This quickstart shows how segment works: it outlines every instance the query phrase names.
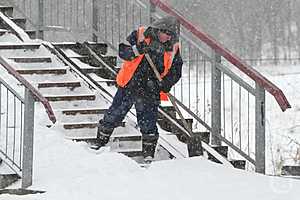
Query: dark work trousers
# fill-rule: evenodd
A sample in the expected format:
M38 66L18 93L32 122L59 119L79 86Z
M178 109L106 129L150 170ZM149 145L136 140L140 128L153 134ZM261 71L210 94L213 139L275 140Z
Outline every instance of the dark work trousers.
M138 124L138 125L143 136L150 136L150 135L158 137L158 132L156 124L157 120L159 102L154 102L142 96L132 94L129 89L119 87L114 97L112 104L108 110L105 114L101 124L106 128L112 129L118 126L123 120L128 112L134 104L135 106Z

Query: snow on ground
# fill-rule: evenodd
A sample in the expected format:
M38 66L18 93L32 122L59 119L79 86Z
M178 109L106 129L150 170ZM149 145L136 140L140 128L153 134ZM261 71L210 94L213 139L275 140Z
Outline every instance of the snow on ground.
M221 165L213 163L199 157L177 160L161 161L153 163L149 169L142 169L136 162L121 154L108 152L104 152L97 154L88 149L87 145L83 143L75 143L64 139L64 135L55 128L45 128L45 113L39 104L36 111L37 115L35 126L34 179L32 189L48 191L43 194L22 196L6 195L0 195L0 199L11 200L44 200L87 199L91 200L102 199L108 200L113 199L150 200L177 200L210 199L251 200L267 199L278 200L288 199L293 200L299 199L300 193L300 180L265 176L239 170L227 168ZM268 103L267 113L273 120L269 119L267 128L274 139L272 147L277 143L281 148L284 144L291 145L280 138L280 134L299 137L299 110L300 106L298 102L299 75L284 75L265 68L258 71L267 70L271 71L264 73L284 91L291 103L293 108L283 114L274 100L267 99ZM10 188L18 188L21 183L17 183ZM296 71L287 70L291 73Z
M36 121L35 136L34 175L33 186L29 189L44 190L48 192L42 194L22 196L6 195L0 195L0 199L11 200L44 200L87 199L91 200L96 199L116 199L145 200L149 199L164 200L170 199L175 200L190 199L225 199L238 200L242 198L245 200L271 199L276 200L286 199L293 200L299 199L300 191L299 192L300 180L265 176L239 170L227 168L221 165L210 162L200 157L178 160L160 161L153 163L149 169L142 169L136 162L121 154L104 151L98 154L88 149L87 145L83 143L75 143L64 139L63 133L53 131L55 128L45 128L44 120L45 114L40 110L40 106L37 106L37 112L41 115L37 120L41 119L41 121ZM19 187L18 183L10 187L12 188Z
M256 68L260 72L282 90L286 96L292 107L283 113L273 97L267 93L266 98L266 124L267 146L267 157L269 169L269 173L277 174L282 164L287 165L300 165L300 100L300 66L286 65L280 66L263 66Z

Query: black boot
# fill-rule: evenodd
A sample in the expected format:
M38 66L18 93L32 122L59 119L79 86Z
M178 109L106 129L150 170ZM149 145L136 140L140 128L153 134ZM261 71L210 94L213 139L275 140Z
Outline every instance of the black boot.
M150 160L153 160L157 143L158 139L158 134L143 134L142 137L142 144L143 156L146 162L148 161L151 162Z
M93 144L91 148L94 149L98 150L99 149L103 146L105 146L109 141L110 137L113 132L114 129L112 128L107 128L103 126L103 120L100 120L98 125L97 134L97 138L95 144Z

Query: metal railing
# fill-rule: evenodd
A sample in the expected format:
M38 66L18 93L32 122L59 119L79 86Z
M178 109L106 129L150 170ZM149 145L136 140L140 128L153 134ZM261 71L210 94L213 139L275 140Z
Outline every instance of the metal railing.
M283 111L291 107L281 90L252 68L243 62L231 52L223 47L211 37L201 31L185 18L179 12L172 8L166 3L159 0L150 0L151 6L153 11L151 16L155 16L155 7L160 8L161 14L164 13L175 16L180 22L182 26L181 33L184 44L183 56L187 57L188 63L187 83L188 87L184 88L181 83L181 90L188 91L189 95L185 98L181 95L181 102L187 106L189 110L194 110L198 111L198 87L200 86L198 78L198 70L201 63L197 62L200 56L203 64L203 91L206 92L205 83L209 84L210 90L206 90L210 98L205 99L206 94L203 94L204 100L204 108L202 114L205 123L205 115L205 101L208 101L210 106L210 116L211 122L207 121L213 136L212 140L212 144L220 145L224 141L233 151L254 165L256 172L265 173L265 90L274 96ZM195 83L193 87L192 81L195 77ZM196 60L196 64L192 64L192 60ZM190 75L196 73L196 77ZM207 54L212 51L212 55Z
M181 54L184 60L183 75L178 84L172 89L172 93L186 116L195 119L193 131L210 131L213 136L211 143L218 145L224 143L230 147L231 158L243 158L247 160L250 168L254 167L257 172L265 173L265 90L274 96L283 111L290 107L282 91L260 74L241 60L231 52L224 48L211 37L196 27L181 14L165 2L158 0L113 0L98 0L74 1L61 0L57 1L39 0L35 2L39 12L37 20L32 19L40 30L48 30L44 27L52 27L51 31L67 30L71 33L79 33L88 29L85 33L85 39L99 40L108 43L113 50L117 50L119 43L124 41L127 35L134 29L141 25L146 25L155 19L167 14L175 16L181 23L180 37L181 47ZM44 32L45 40L58 41L50 37ZM67 10L58 5L67 5ZM25 15L28 9L23 8ZM71 40L77 39L74 35ZM78 27L83 27L81 31ZM55 34L51 36L58 37Z
M34 105L35 101L39 101L43 103L50 119L54 123L57 121L51 107L46 99L11 67L7 61L2 57L0 57L0 62L2 74L8 73L6 74L4 79L0 77L0 157L7 165L9 167L21 177L22 181L21 188L26 188L32 185L33 161L33 148L34 126Z

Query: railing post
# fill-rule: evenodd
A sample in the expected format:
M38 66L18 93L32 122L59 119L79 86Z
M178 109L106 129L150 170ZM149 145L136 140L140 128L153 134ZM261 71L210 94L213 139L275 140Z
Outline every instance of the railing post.
M95 33L94 35L94 31L98 31L98 9L97 0L93 0L92 3L92 13L93 11L92 18L92 38L93 42L97 42L98 38L96 35Z
M221 63L221 56L215 52L212 53L215 62L213 62L211 72L211 101L212 103L211 108L212 106L211 125L212 131L213 133L221 135L221 72L217 67L218 63ZM216 137L212 137L211 141L212 145L221 145L221 143L220 139Z
M256 87L255 114L255 148L256 168L256 172L265 174L265 90L256 83Z
M44 40L42 39L44 39L44 35L43 31L44 27L44 0L38 0L38 26L37 35L38 39Z
M34 98L32 94L29 90L29 89L25 88L25 93L24 114L24 123L23 138L22 153L23 151L22 168L22 188L26 188L32 185L33 164L33 151L34 121Z
M149 0L150 4L150 13L149 11L150 17L149 15L150 24L154 22L155 20L154 13L155 15L156 9L156 5L154 4L150 1Z

